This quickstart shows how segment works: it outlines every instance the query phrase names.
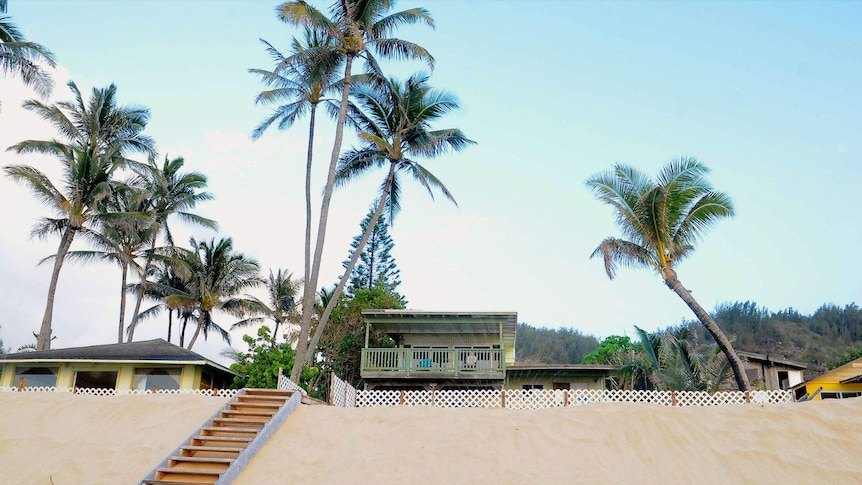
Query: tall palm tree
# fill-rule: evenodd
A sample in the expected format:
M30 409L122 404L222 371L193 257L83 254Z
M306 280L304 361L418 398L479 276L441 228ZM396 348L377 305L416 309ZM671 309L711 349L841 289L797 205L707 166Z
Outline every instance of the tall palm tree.
M458 129L431 130L431 124L458 107L457 99L447 92L431 89L426 75L416 74L403 83L392 79L385 85L361 85L354 90L355 103L351 103L348 120L358 131L359 138L364 142L361 147L348 150L341 159L336 176L336 184L343 185L374 168L388 166L388 172L384 179L376 208L329 302L323 312L305 356L306 361L310 360L335 306L381 214L386 209L391 222L400 208L401 181L399 174L410 175L434 197L433 189L439 189L445 197L457 205L452 195L442 182L418 162L415 157L433 158L453 150L461 150L474 143Z
M306 215L305 244L304 282L310 279L312 210L311 203L311 174L316 114L317 107L335 90L337 73L343 57L340 52L332 49L333 43L331 37L316 31L304 28L304 42L294 37L292 45L292 54L296 61L291 60L283 55L268 42L261 39L278 66L287 66L279 72L275 70L251 69L249 71L260 76L262 80L270 89L259 93L255 101L262 104L286 103L275 108L271 115L257 126L252 133L252 138L256 140L275 122L280 130L288 129L300 117L309 114L309 130L306 165L305 182ZM310 49L321 51L323 55L310 57L304 55Z
M94 249L90 250L68 251L66 259L86 262L100 260L119 265L121 272L121 283L118 330L118 343L122 343L125 327L126 296L128 291L127 279L129 270L141 274L142 268L136 260L143 255L153 229L152 220L142 207L143 203L143 193L130 186L122 186L113 191L107 202L107 209L110 213L125 214L132 217L115 218L104 223L98 229L81 228L81 234Z
M262 284L259 264L241 253L234 252L231 238L197 242L193 237L190 241L192 251L178 249L176 270L178 275L186 281L187 292L170 295L166 300L171 306L187 310L193 315L197 325L188 347L192 348L201 332L205 340L210 332L217 331L226 342L230 343L229 333L214 320L214 312L221 311L237 317L243 317L247 314L259 310L257 299L241 294L245 291Z
M289 271L280 269L275 274L270 270L267 283L268 304L256 298L251 297L257 304L256 312L264 316L256 316L244 319L232 325L231 330L247 327L251 325L261 323L267 319L271 320L275 323L272 333L273 342L277 339L278 331L281 325L296 321L299 314L299 303L297 299L302 283L298 280L294 279Z
M145 163L134 162L129 165L137 176L135 185L140 186L148 198L147 210L151 213L154 220L153 229L150 233L149 248L141 275L141 284L137 286L136 301L128 333L128 342L133 341L135 329L138 323L141 305L148 286L147 279L152 269L152 264L158 237L163 234L168 245L173 246L173 237L168 224L170 217L175 216L186 222L215 230L218 226L215 221L190 212L198 204L212 199L212 194L203 191L207 185L207 177L199 172L182 172L185 161L182 157L171 159L166 157L161 167L152 160Z
M333 3L329 17L303 0L285 2L276 8L279 18L286 23L305 27L323 33L332 39L334 45L308 49L304 54L305 58L324 57L333 50L344 55L344 70L342 94L336 121L335 137L322 198L315 247L309 276L304 283L302 320L297 345L297 355L304 355L308 345L308 335L312 324L314 300L325 239L329 208L335 181L335 175L343 139L343 131L351 85L352 66L355 58L364 58L367 71L375 74L374 78L383 79L380 68L374 55L386 58L401 59L416 59L424 61L433 69L433 58L426 49L417 44L392 37L397 28L402 25L421 23L434 27L434 21L426 9L415 8L389 14L393 4L392 0L344 0ZM301 373L302 359L298 357L290 378L297 382Z
M585 182L599 200L613 206L623 238L609 237L602 241L591 257L603 256L607 276L613 280L618 265L653 268L662 277L666 286L677 294L695 314L713 337L731 365L739 389L747 391L750 385L742 363L728 339L713 319L701 306L677 278L676 265L693 252L695 243L718 220L732 216L734 212L731 200L726 194L714 190L705 178L710 170L695 158L683 157L671 161L659 174L655 181L645 174L631 167L617 164L613 170L592 176Z
M142 133L149 118L149 112L146 108L134 106L118 106L116 100L116 88L113 84L103 89L93 89L89 104L85 103L76 85L70 81L68 85L76 100L47 106L34 99L24 103L25 108L36 113L54 125L65 142L57 140L44 141L25 140L7 149L20 154L39 153L56 156L63 166L63 191L59 190L41 171L27 165L12 165L4 168L6 175L18 182L28 186L36 198L56 211L58 218L44 218L33 231L33 235L41 237L56 233L62 236L55 260L44 314L37 344L37 350L46 350L50 348L54 299L59 274L67 253L77 232L97 220L106 221L123 217L122 214L101 212L99 206L111 195L115 182L113 178L115 170L128 162L126 155L130 152L141 152L151 156L155 151L153 140Z
M43 63L51 67L56 67L56 62L53 54L45 47L37 43L27 41L24 36L12 22L10 16L6 15L7 0L0 0L0 73L16 75L27 85L35 89L39 96L45 99L50 95L54 83L41 64Z

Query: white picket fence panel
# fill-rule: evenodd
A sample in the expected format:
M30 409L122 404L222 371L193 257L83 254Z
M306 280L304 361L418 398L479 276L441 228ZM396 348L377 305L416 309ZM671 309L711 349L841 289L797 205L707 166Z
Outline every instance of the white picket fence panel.
M212 397L232 398L240 391L236 389L219 389L215 395L212 389L182 390L156 390L155 393L150 389L142 390L121 390L97 388L58 388L51 386L38 386L36 387L25 387L19 390L17 387L10 387L0 388L0 392L51 392L66 393L80 395L102 396L163 394L172 395L196 395Z
M330 389L330 404L334 406L345 407L357 407L357 390L349 383L341 379L333 373L331 374Z
M292 391L299 392L306 395L306 391L300 386L294 382L287 376L280 374L278 380L278 390Z
M523 409L542 409L608 402L642 403L669 406L709 406L759 404L777 404L794 402L791 391L753 391L748 394L738 391L710 393L693 391L582 390L556 390L544 389L522 390L518 389L500 390L437 390L433 391L419 390L358 390L346 393L356 395L354 405L339 399L348 384L334 376L335 387L333 405L351 407L404 406L457 407Z

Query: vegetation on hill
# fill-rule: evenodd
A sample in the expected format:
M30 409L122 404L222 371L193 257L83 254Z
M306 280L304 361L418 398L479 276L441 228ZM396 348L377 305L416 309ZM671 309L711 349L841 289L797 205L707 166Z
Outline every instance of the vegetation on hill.
M596 349L599 345L598 339L589 335L585 335L579 331L571 328L558 328L554 329L534 327L526 323L522 323L517 326L516 349L516 359L519 364L533 363L550 364L578 364L582 362L585 356Z
M735 337L734 346L741 350L765 354L807 364L805 376L812 376L834 367L841 361L848 359L862 348L862 310L854 302L843 307L832 304L824 304L811 315L803 315L791 308L772 312L751 301L720 304L714 312L715 319L725 332ZM689 323L694 334L703 341L709 343L713 342L709 335L704 335L702 330Z

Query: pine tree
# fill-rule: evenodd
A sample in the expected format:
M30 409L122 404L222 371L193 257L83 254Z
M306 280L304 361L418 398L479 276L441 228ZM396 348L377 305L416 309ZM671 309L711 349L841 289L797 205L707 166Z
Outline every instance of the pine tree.
M388 233L388 224L382 213L350 276L348 291L352 296L358 288L369 289L380 285L394 292L400 282L400 272L391 253L394 244L391 237ZM342 264L346 268L371 220L377 203L376 201L372 206L368 214L360 224L360 233L353 238L348 258Z

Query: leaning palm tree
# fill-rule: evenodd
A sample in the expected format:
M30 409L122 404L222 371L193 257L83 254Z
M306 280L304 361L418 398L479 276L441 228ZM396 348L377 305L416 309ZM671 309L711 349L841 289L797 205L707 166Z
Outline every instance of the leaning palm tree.
M147 195L147 211L151 213L154 220L153 229L150 233L149 246L141 274L141 284L136 287L136 300L128 333L128 342L133 341L134 333L138 323L142 301L146 292L158 238L162 234L170 247L174 245L173 237L168 224L170 217L177 217L185 222L215 230L218 226L216 222L191 212L199 203L213 199L212 195L204 190L207 185L207 177L199 172L182 172L185 161L182 157L171 159L167 155L161 167L152 160L145 163L132 162L130 166L137 176L134 183Z
M375 78L384 79L374 54L386 58L423 60L433 68L433 58L427 50L417 44L392 37L398 27L408 24L423 23L432 27L435 23L426 9L415 8L389 14L393 0L344 0L333 3L329 17L303 0L286 1L275 9L281 21L320 32L332 39L332 46L323 46L306 50L303 57L308 58L328 57L333 50L344 56L344 79L336 124L335 137L322 198L315 247L309 276L304 283L304 291L302 305L303 312L297 346L297 355L303 355L307 349L309 332L312 324L315 293L317 287L321 260L324 246L329 209L343 138L343 131L351 85L352 65L355 58L364 58L367 72L374 73ZM297 359L290 377L295 381L299 379L303 359ZM285 69L298 59L294 58L275 70Z
M18 182L27 185L37 199L56 211L57 217L43 219L33 231L33 236L44 237L53 234L61 234L61 240L55 259L46 305L36 350L46 350L50 348L54 299L59 274L68 251L77 232L97 222L121 218L123 214L101 212L100 205L111 195L115 182L112 175L129 161L125 156L130 152L141 152L151 156L155 152L153 140L142 133L149 118L149 111L142 107L116 105L116 88L113 84L106 88L94 89L89 103L85 103L76 85L70 81L68 85L75 95L74 101L45 105L35 99L25 102L24 107L52 123L64 140L25 140L7 149L20 154L39 153L55 156L63 166L62 192L40 171L27 165L12 165L4 168L6 175Z
M0 0L0 74L11 74L21 78L25 85L32 87L45 100L50 94L53 87L53 82L48 73L41 64L44 64L53 68L56 64L54 56L47 48L37 43L27 41L6 13L6 0Z
M209 242L190 239L192 250L177 249L176 268L178 275L186 281L187 292L172 294L165 299L172 307L181 308L191 313L196 321L196 329L187 348L191 349L201 332L206 340L209 332L216 331L226 342L230 343L229 333L214 320L214 312L221 311L240 318L259 309L257 299L241 294L246 291L262 284L259 274L260 268L256 261L234 251L231 238L224 238L217 241L213 240Z
M272 333L272 340L276 340L280 326L297 320L299 305L297 299L301 286L301 281L294 279L289 271L280 269L274 274L271 269L267 282L268 304L254 297L257 304L256 313L264 316L255 316L239 321L231 326L231 330L242 328L246 328L251 325L261 323L268 319L275 323Z
M402 182L399 175L404 174L413 178L434 197L433 189L439 189L445 197L457 205L452 195L442 182L418 162L416 158L433 158L453 150L460 150L474 143L458 129L431 130L431 124L458 107L457 98L446 92L432 89L427 83L427 75L418 74L401 83L393 79L384 85L361 85L354 90L355 103L350 104L349 121L357 128L359 138L364 142L361 147L348 150L342 158L336 176L336 183L340 186L377 167L387 167L387 174L383 181L376 208L344 272L321 316L305 356L305 361L310 361L331 314L381 214L386 210L391 222L400 208Z
M750 386L741 361L728 339L713 319L700 305L678 279L675 269L678 263L693 252L695 243L717 220L734 215L732 202L726 194L714 190L704 177L710 170L694 158L684 157L672 161L661 171L655 181L636 169L622 165L616 165L613 171L598 174L590 177L586 183L598 199L613 207L624 238L609 237L602 241L591 257L603 256L607 276L613 280L618 265L653 268L662 278L666 286L677 294L695 314L710 333L729 362L740 390L749 390Z
M330 36L305 28L304 33L304 42L294 37L292 45L293 60L283 55L268 42L261 39L278 66L285 65L280 72L260 69L250 69L249 72L259 75L261 79L270 89L260 92L256 98L255 103L266 104L284 103L275 108L269 117L259 124L252 133L252 139L259 139L268 128L277 122L277 127L281 130L291 127L297 119L307 114L309 115L309 130L305 179L306 216L304 281L308 281L310 276L312 211L311 200L311 175L317 106L335 90L337 73L343 57L341 53L330 48L334 45ZM321 51L323 55L309 57L304 55L310 49Z

